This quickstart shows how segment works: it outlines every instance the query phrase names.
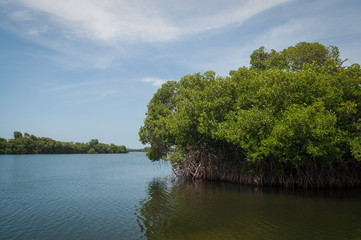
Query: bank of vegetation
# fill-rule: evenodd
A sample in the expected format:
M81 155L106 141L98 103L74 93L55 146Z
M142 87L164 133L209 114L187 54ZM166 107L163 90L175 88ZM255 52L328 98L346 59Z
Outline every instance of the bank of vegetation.
M101 143L96 139L91 139L88 143L70 142L63 142L54 140L50 138L44 137L37 137L33 135L26 133L23 134L18 131L14 131L14 138L8 140L4 138L0 138L0 154L66 154L97 153L126 153L128 152L127 148L123 145L119 146L112 144L107 144Z
M128 151L131 152L147 152L149 148L150 147L143 147L145 148L137 149L132 149L128 148Z
M183 76L180 81L168 81L154 95L149 103L144 124L138 133L143 144L151 144L146 156L152 160L167 159L172 163L175 173L185 178L193 178L235 182L249 184L309 188L353 187L361 186L361 72L359 63L344 67L344 61L340 59L338 47L332 46L327 47L318 43L302 42L278 52L274 50L267 52L263 46L252 53L249 68L243 67L231 72L227 77L218 76L212 71Z

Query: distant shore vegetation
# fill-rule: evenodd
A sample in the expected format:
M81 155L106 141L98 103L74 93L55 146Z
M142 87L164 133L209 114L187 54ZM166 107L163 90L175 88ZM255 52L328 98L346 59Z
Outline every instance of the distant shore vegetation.
M47 137L39 137L25 133L23 134L16 130L13 134L14 138L8 140L4 138L0 138L0 154L83 154L85 153L89 154L100 153L127 153L128 149L123 145L117 146L119 145L99 143L98 139L93 139L86 143L72 142L65 142L57 141Z
M129 149L128 147L129 152L147 152L148 151L150 147L143 147L145 148L135 149Z
M155 94L149 103L144 124L141 128L139 134L142 143L151 145L146 154L152 160L166 159L171 162L176 172L180 177L234 182L258 185L272 185L289 187L316 188L350 187L361 186L361 69L359 63L344 67L337 46L327 47L319 43L300 42L279 52L261 47L253 52L250 57L250 68L242 67L237 70L232 70L227 77L218 76L212 71L186 75L179 81L167 81Z

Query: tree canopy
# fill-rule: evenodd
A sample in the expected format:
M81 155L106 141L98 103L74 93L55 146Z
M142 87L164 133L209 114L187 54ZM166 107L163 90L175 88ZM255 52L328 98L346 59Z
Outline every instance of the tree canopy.
M147 116L139 133L142 142L152 144L147 154L151 160L168 159L180 170L189 168L193 176L215 176L214 169L210 167L214 162L223 167L228 165L232 167L226 171L235 171L236 178L240 179L241 172L254 173L252 181L258 178L265 179L265 172L271 168L261 167L270 164L279 166L267 174L278 177L274 182L282 185L281 175L288 171L295 171L303 167L306 171L314 172L311 178L316 178L320 173L318 169L327 169L327 166L361 161L361 70L358 64L346 67L342 66L337 47L331 46L327 48L320 43L301 43L280 52L272 50L268 54L262 46L251 54L251 68L243 67L231 72L229 77L221 77L210 71L203 74L198 73L184 76L179 82L171 81L164 84L154 95L148 106ZM295 180L295 184L303 185Z
M305 64L313 64L318 66L322 66L328 61L333 61L336 65L340 65L343 63L339 57L339 49L335 46L331 46L327 47L317 42L313 43L304 42L300 42L294 46L291 46L279 52L278 52L273 49L269 52L267 52L264 46L263 46L256 50L251 54L250 59L251 68L264 69L276 68L291 71L300 71Z
M23 134L18 131L14 131L14 139L10 139L0 138L0 154L65 154L88 153L124 153L128 152L127 148L123 145L119 146L113 144L109 144L99 143L98 139L93 139L86 143L81 143L63 142L54 140L50 138L44 137L37 137L33 135L26 133Z

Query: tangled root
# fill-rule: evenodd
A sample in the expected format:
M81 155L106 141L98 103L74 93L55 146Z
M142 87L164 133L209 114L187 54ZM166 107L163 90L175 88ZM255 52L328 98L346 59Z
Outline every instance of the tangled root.
M302 188L306 189L323 188L346 188L361 187L361 163L354 160L332 163L318 163L310 161L298 166L294 165L289 162L279 162L271 158L268 158L261 161L251 162L235 153L231 161L222 161L220 156L213 150L205 146L198 147L197 150L193 150L188 153L186 159L174 170L177 176L187 179L202 179L216 181L240 183L249 185L266 186L278 186L290 188Z

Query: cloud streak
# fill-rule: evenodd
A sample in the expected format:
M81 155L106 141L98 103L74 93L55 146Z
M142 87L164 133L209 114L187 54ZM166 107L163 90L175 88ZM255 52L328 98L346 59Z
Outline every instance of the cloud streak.
M54 50L47 58L67 68L76 69L84 66L102 69L107 69L118 61L144 57L144 49L156 46L161 47L165 44L181 44L184 40L188 40L198 36L204 36L212 31L229 27L236 28L247 20L262 12L291 0L228 0L224 1L214 0L187 0L179 1L155 0L151 1L139 0L61 0L15 0L2 2L3 8L0 12L3 16L0 27L10 31L41 46Z
M15 0L19 5L27 9L24 11L14 11L13 15L19 20L29 21L34 20L34 24L39 24L32 15L42 14L48 17L46 21L50 24L60 25L64 31L78 38L83 38L110 43L122 41L159 42L175 40L185 36L215 29L234 24L238 25L257 14L263 11L278 5L290 1L288 0L246 0L242 1L236 0L221 1L209 0L208 1L202 0L195 1L187 0L172 2L161 0L148 1L140 0L126 0L122 1L112 0L96 1L98 0L64 0L60 1L56 0Z
M303 41L310 42L319 42L327 46L334 45L340 47L341 57L350 59L344 65L349 65L361 61L360 52L360 46L357 41L361 36L361 29L359 25L352 23L361 21L361 16L359 12L360 7L350 4L346 4L336 1L328 1L318 0L310 2L304 1L294 2L281 9L284 16L271 16L270 19L274 18L282 20L269 25L268 27L254 35L252 41L248 41L235 46L220 46L221 52L217 58L207 56L195 61L184 61L189 66L196 64L198 69L211 69L223 75L227 75L230 69L236 69L241 66L249 66L250 54L261 46L264 46L268 50L274 49L278 51ZM266 16L261 16L261 18L268 20Z
M167 81L161 79L155 78L147 77L142 80L142 81L147 83L151 83L154 86L159 87Z

